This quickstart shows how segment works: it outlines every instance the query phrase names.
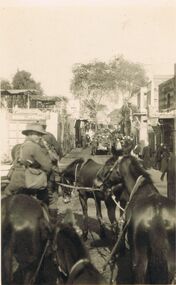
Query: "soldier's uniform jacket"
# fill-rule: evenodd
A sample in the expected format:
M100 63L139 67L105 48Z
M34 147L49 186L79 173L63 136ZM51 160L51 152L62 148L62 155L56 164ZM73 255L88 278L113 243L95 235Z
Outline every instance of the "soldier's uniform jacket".
M24 143L21 147L20 157L22 164L28 162L35 167L40 168L46 172L49 174L52 168L52 164L49 155L45 152L44 152L40 146L40 145L33 141L29 138L27 138Z
M20 151L20 157L13 167L13 171L11 177L9 185L6 188L4 192L5 195L14 194L19 190L25 188L25 177L24 172L25 166L30 166L34 168L38 168L44 170L49 176L52 169L52 163L48 154L47 154L42 150L41 146L27 137L25 141L22 145Z

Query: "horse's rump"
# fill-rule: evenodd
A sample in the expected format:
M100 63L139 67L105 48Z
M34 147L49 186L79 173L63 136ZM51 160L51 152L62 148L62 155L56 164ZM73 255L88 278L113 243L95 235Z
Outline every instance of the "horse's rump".
M134 264L136 261L136 267L143 263L145 264L145 274L146 278L145 282L157 284L166 284L170 283L174 275L174 268L173 268L175 261L174 253L175 251L175 208L174 203L166 198L160 195L155 195L151 197L140 202L140 206L136 205L134 208L134 211L132 215L132 219L134 235L133 237L134 255ZM142 281L144 277L142 276L143 272L138 270L138 281Z

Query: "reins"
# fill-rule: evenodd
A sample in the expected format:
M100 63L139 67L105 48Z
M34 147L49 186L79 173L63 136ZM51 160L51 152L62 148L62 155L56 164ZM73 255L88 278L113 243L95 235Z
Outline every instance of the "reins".
M79 260L71 267L71 271L70 269L68 280L69 278L69 283L72 283L74 279L74 278L78 272L80 272L86 265L91 263L89 259L85 258Z
M34 284L35 281L38 273L40 269L42 263L47 250L50 243L50 242L51 241L47 240L45 247L40 260L36 270L33 276L30 281L30 284Z
M82 186L82 187L70 185L62 183L56 183L59 185L67 188L79 190L86 190L84 191L88 190L97 191L101 191L101 189L99 188L86 187Z

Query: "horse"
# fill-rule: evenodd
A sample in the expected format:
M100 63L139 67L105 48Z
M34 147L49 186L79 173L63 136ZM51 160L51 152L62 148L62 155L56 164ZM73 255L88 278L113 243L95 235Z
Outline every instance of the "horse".
M128 206L126 206L125 215L125 220L122 233L125 241L127 237L130 254L130 261L129 274L131 274L131 280L126 283L145 284L167 284L171 283L174 277L175 269L175 232L176 224L175 217L176 215L174 202L160 194L158 190L156 189L150 176L140 164L135 157L128 155L119 160L117 169L122 177L127 190L129 194ZM125 283L122 275L121 277L117 277L117 283ZM125 272L126 277L127 273L128 267ZM124 251L122 255L124 256Z
M78 234L79 230L75 223L75 220L71 210L67 208L64 220L61 225L56 227L55 233L53 241L53 249L55 253L56 259L56 263L59 269L60 273L60 281L67 284L105 284L103 278L100 273L92 263L90 259L88 251L83 242Z
M54 271L54 263L50 262L51 257L46 255L45 253L47 249L51 233L51 229L49 221L43 211L40 202L33 197L23 194L19 194L17 195L9 196L1 200L1 213L2 231L1 235L2 245L1 257L2 281L2 285L23 284L27 285L36 284L54 284L54 273L49 276L45 274L46 280L42 279L42 266L46 261L48 268L52 268ZM38 266L41 262L41 266Z
M117 173L112 170L113 165L117 159L117 157L113 157L108 160L105 165L100 164L89 158L86 162L83 158L76 159L63 170L61 174L61 183L69 185L75 185L83 188L78 190L79 194L79 198L83 213L83 239L87 241L88 231L88 209L87 200L91 198L95 199L97 220L98 220L100 227L100 236L104 238L105 230L101 209L101 201L104 201L106 206L109 219L113 228L117 230L117 222L115 212L116 208L116 204L112 198L111 193L106 189L110 189L113 184L121 183L117 174ZM117 200L119 200L122 192L120 188L115 190ZM69 190L67 188L67 195ZM113 180L109 179L113 177ZM86 189L86 187L89 188L91 189ZM92 189L96 188L96 190Z

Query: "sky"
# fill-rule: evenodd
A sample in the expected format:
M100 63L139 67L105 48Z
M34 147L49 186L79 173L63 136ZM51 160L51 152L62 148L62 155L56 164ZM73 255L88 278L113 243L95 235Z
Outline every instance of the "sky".
M43 89L46 95L57 95L70 96L70 82L72 78L72 68L75 63L87 63L96 59L107 62L115 56L122 55L130 61L142 63L146 69L154 74L173 74L176 61L176 0L154 0L150 1L136 0L109 0L105 1L97 0L67 0L63 1L55 0L0 0L0 79L6 79L11 81L17 70L25 70L31 73L35 81L40 82Z

